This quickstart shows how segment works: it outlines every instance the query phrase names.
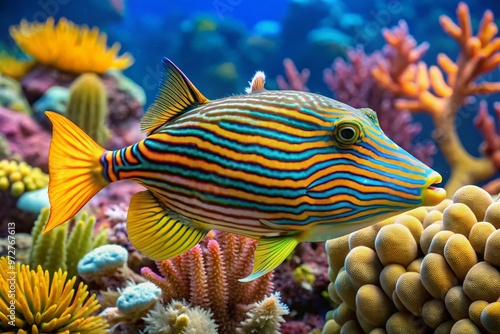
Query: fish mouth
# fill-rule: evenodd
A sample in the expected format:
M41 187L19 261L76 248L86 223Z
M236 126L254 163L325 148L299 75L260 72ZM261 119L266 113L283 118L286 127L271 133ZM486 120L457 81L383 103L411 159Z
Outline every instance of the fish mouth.
M422 194L422 204L425 206L432 206L438 204L446 198L446 193L445 189L435 186L442 182L442 178L440 174L434 171L430 175L426 184L423 189Z

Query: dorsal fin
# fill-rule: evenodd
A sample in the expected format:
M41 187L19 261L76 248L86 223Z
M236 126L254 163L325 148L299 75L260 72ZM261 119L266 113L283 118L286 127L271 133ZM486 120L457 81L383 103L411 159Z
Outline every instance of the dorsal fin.
M177 66L167 58L162 58L162 74L158 93L155 100L150 106L142 118L140 126L141 130L149 135L172 118L190 107L210 102L204 97Z

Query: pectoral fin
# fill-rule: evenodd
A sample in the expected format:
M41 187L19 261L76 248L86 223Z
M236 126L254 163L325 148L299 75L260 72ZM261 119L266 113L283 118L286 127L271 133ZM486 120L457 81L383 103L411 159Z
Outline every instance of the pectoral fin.
M186 252L194 246L205 236L208 231L189 227L185 225L177 219L171 217L155 198L150 191L142 191L132 196L128 213L127 226L128 236L131 242L141 253L155 261L171 258Z
M266 274L274 269L284 261L294 249L299 242L299 241L296 235L290 236L268 237L259 238L254 258L254 265L252 273L248 276L238 281L248 282L258 278Z

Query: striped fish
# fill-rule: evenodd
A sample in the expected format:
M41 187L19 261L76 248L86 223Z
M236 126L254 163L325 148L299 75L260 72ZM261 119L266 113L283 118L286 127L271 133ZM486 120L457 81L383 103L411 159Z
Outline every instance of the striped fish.
M143 254L154 260L167 259L183 253L195 245L212 229L226 231L258 239L253 272L241 281L250 281L274 269L303 241L321 241L346 234L390 216L418 206L438 204L445 196L445 191L432 185L441 182L441 176L392 142L381 130L375 112L370 109L356 109L327 97L306 92L265 90L263 73L256 74L246 95L234 96L211 101L204 97L180 70L167 59L163 59L164 71L158 95L141 120L141 129L149 134L146 139L120 150L106 151L74 124L59 114L46 112L53 124L53 135L49 158L50 181L49 185L50 219L44 231L49 231L72 217L99 191L112 182L128 179L143 185L147 190L134 195L130 202L127 225L130 241Z

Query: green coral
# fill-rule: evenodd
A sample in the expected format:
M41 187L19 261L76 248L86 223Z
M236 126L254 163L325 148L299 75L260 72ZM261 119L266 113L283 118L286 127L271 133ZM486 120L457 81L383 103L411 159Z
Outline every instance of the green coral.
M33 61L19 58L15 56L11 50L7 50L4 46L0 46L0 74L11 78L17 80L21 79L32 69L35 64Z
M0 191L9 191L14 197L18 197L26 191L30 191L40 189L46 187L48 183L48 175L42 172L40 168L36 167L33 168L24 162L19 162L12 160L2 160L0 163Z
M11 154L11 152L9 143L5 137L1 133L0 136L0 159L4 159L8 158Z
M96 233L94 232L95 218L84 212L79 213L71 220L47 233L42 232L47 223L49 215L49 208L43 208L32 230L33 244L29 258L29 263L32 268L36 268L39 264L46 270L53 273L60 269L68 272L69 277L77 276L78 261L87 253L93 249L107 243L107 231L103 229ZM69 233L69 224L74 221L74 225Z
M103 145L110 137L109 131L105 126L108 113L107 95L105 86L98 75L91 73L85 73L78 77L73 83L70 88L70 95L66 115L70 119L92 137L98 144Z
M296 281L300 283L302 287L308 290L312 290L312 286L313 286L316 279L316 275L319 271L306 264L303 264L299 266L293 271L293 276Z
M22 89L20 83L15 80L4 75L0 74L0 106L7 108L14 111L23 112L27 114L31 114L32 110L28 102L22 93Z

